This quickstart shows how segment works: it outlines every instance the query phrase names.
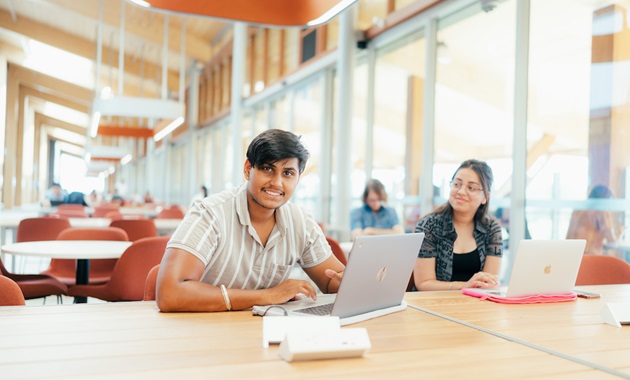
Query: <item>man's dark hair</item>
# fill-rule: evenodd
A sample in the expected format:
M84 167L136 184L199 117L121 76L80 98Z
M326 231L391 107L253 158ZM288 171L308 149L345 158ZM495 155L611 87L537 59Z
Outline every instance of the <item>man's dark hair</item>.
M303 172L307 161L310 155L308 151L300 141L300 137L290 132L277 129L270 129L261 133L252 140L247 150L247 159L254 168L260 168L262 165L274 163L286 159L297 158L299 163L299 173Z

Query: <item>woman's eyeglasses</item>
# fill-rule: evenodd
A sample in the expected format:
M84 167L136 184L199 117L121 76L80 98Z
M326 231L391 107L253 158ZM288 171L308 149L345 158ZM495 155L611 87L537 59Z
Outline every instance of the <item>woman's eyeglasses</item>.
M458 191L463 187L464 187L466 192L469 194L475 194L483 190L482 188L476 185L472 184L471 184L464 186L464 184L460 181L451 181L450 184L451 189Z

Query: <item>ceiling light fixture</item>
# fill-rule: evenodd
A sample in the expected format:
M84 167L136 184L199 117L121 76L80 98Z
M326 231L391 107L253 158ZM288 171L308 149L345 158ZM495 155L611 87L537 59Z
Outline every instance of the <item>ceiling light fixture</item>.
M98 128L100 121L101 116L101 112L97 111L94 111L92 115L91 125L90 130L90 135L93 139L97 136Z
M184 121L184 117L178 117L154 135L154 139L156 142L159 141L169 134L177 128L182 125Z
M131 2L136 4L142 7L149 8L150 6L151 5L147 2L143 0L130 0Z
M176 124L173 129L182 124L185 116L184 91L180 91L180 101L167 99L167 79L168 69L167 65L168 39L168 15L165 16L164 35L162 82L162 98L151 98L123 96L124 58L124 25L125 21L124 6L124 0L121 0L122 6L119 55L119 61L118 96L112 96L110 87L105 87L99 90L102 43L103 15L103 0L100 1L97 46L97 73L95 90L96 96L92 105L92 117L89 131L92 138L97 137L100 120L102 116L129 117L145 118L159 120L177 120L181 117L182 121ZM180 88L184 81L185 71L182 67L180 71ZM148 3L141 1L134 1L135 4L147 7ZM185 44L185 39L182 43L182 54ZM185 59L181 64L185 66Z
M127 154L122 158L120 160L121 165L123 165L123 166L130 162L132 160L132 156L131 154Z

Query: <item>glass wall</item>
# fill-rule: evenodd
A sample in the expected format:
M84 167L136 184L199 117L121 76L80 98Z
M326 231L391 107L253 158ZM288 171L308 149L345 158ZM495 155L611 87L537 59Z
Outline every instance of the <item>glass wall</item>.
M294 123L293 132L301 137L301 140L310 153L310 157L297 189L292 199L292 201L305 207L313 212L317 218L317 204L320 185L319 184L319 167L321 160L322 150L320 136L323 129L323 118L322 105L324 102L321 75L309 79L295 88L293 95L294 99L293 113Z
M210 191L212 184L212 179L214 174L212 165L213 157L219 157L218 152L214 151L211 138L212 134L208 127L198 133L197 146L197 156L199 157L197 169L198 173L197 187L195 187L195 190L199 190L202 185L205 185L208 189Z
M437 193L436 205L446 201L448 183L459 164L470 157L487 161L494 170L491 211L500 210L508 239L513 178L527 177L525 198L528 236L540 239L566 237L574 210L607 211L618 236L623 229L627 201L628 155L624 147L630 145L626 124L630 110L627 89L630 85L628 17L624 3L581 2L570 0L531 0L528 87L515 88L517 5L517 0L495 1L493 10L476 1L445 2L371 41L367 50L358 50L353 81L351 140L346 147L335 141L336 88L340 80L334 76L335 61L324 64L301 79L288 81L286 86L244 107L242 142L245 150L254 135L270 127L291 130L302 136L312 155L293 201L310 209L323 222L339 228L330 217L334 209L335 153L349 148L352 168L350 189L353 207L357 206L367 177L380 178L385 184L393 205L409 231L420 216L419 204L423 162L433 169L431 181ZM203 181L212 185L212 193L240 184L242 178L232 178L233 136L228 119L211 126L204 138ZM388 2L374 0L359 4L360 16L356 24L376 22L386 14ZM297 68L297 33L288 32L284 54L286 69ZM513 146L516 124L526 125L526 157L514 157ZM527 124L515 122L515 94L527 94ZM591 188L599 184L609 187L616 198L605 200L587 200ZM432 133L433 155L422 152L426 132ZM426 57L428 43L435 44L435 57ZM524 159L527 172L513 172ZM435 41L426 41L425 31L428 25ZM394 3L397 9L409 4L403 1ZM429 94L426 85L436 82ZM435 63L435 73L427 71Z
M531 10L528 116L527 201L526 217L532 237L543 238L587 237L587 251L624 257L623 243L615 240L623 239L624 211L628 206L628 166L630 155L625 147L630 143L629 124L630 99L627 90L630 86L630 28L627 5L622 2L583 2L564 0L551 2L533 0ZM558 23L557 14L563 14L562 22Z
M421 146L406 143L409 137L414 143L419 140L412 137L422 135L423 91L426 66L424 33L420 31L404 37L378 50L375 68L373 116L374 115L372 146L371 178L379 179L387 189L389 206L395 207L402 222L408 219L408 214L414 215L414 206L403 207L403 198L414 193L412 186L407 186L410 194L406 194L406 183L414 182L416 196L420 168L416 164L421 158ZM361 195L364 182L353 182L353 197ZM410 231L415 225L418 218L412 218L405 227ZM415 170L407 171L408 162ZM360 205L360 197L357 201Z
M270 128L274 128L286 130L290 130L292 128L291 115L291 104L289 96L285 93L271 101Z
M491 12L483 12L480 5L476 3L439 20L436 46L435 129L435 150L433 183L444 198L448 197L448 184L460 163L467 159L474 158L488 161L494 173L493 199L508 196L510 186L513 128L515 32L515 1L504 1Z

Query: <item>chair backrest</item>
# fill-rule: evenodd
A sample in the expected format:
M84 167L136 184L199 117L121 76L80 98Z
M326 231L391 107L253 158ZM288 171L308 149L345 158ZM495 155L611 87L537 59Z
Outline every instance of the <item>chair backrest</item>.
M326 239L331 248L333 253L342 264L345 265L347 264L347 260L345 254L338 241L332 237L326 236Z
M57 237L57 240L97 240L120 241L129 241L128 235L124 230L115 227L99 228L77 228L73 227L62 231Z
M167 209L164 209L160 211L156 217L156 218L167 219L183 219L184 217L184 213L180 207L175 205Z
M14 281L9 278L4 276L0 276L0 306L20 306L25 305L25 300L22 292L20 288Z
M123 215L117 210L111 210L113 211L108 211L104 216L104 218L108 218L112 220L114 220L123 219Z
M82 209L77 209L70 208L66 209L59 209L57 210L57 214L62 217L71 218L69 217L78 218L87 218L90 216Z
M114 204L105 204L101 205L95 206L92 214L92 217L105 217L106 214L111 211L119 211L119 206Z
M73 227L64 230L57 236L57 240L97 240L120 241L129 241L127 234L124 230L115 227L99 228L79 228ZM70 259L52 259L47 274L52 275L56 277L61 276L67 276L72 277L76 270L76 260ZM108 274L112 273L118 259L95 259L90 261L90 274Z
M68 203L64 204L61 204L57 206L57 210L84 210L85 206L81 204L73 204Z
M143 300L147 301L156 300L156 287L157 277L159 270L160 265L158 264L153 267L148 273L145 283L144 294Z
M140 239L136 241L129 247L125 251L118 261L113 271L111 279L106 285L110 291L122 300L131 301L139 301L144 299L145 287L149 271L160 263L170 237L166 236L157 236Z
M621 259L611 256L606 256L594 254L586 254L583 256L576 283L576 285L592 285L615 284L623 284L630 283L630 264Z
M57 236L65 229L71 228L71 223L65 218L36 217L38 218L29 218L21 220L18 226L16 236L16 242L42 241L47 240L56 240Z
M156 226L152 219L117 219L119 220L114 220L110 223L110 227L116 227L125 230L127 234L130 241L136 241L143 238L148 237L153 237L158 235Z

